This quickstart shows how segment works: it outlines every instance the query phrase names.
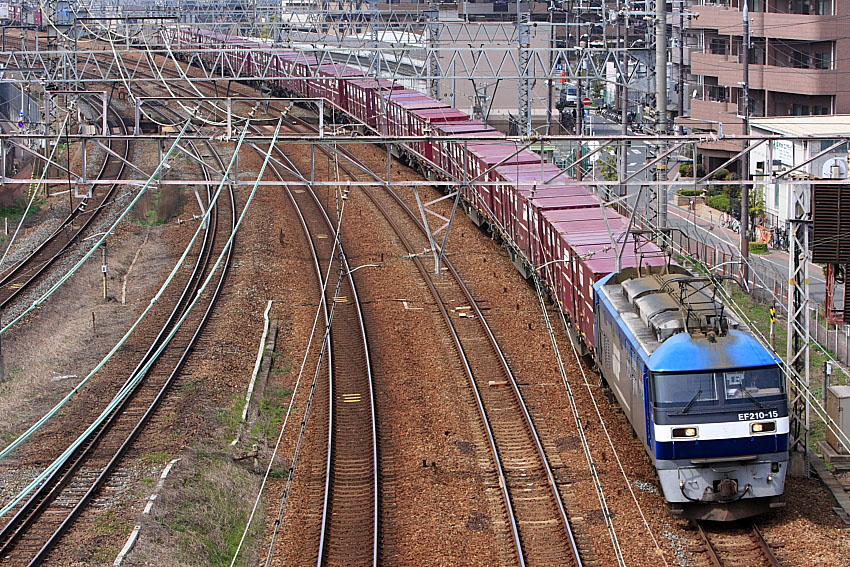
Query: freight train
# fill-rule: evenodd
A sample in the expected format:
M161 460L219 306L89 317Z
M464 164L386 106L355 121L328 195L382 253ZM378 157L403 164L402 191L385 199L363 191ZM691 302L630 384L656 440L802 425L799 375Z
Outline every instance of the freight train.
M416 137L416 141L393 145L395 154L430 177L459 180L465 209L474 222L504 243L518 269L527 277L538 274L551 299L564 312L573 343L594 361L623 410L657 470L663 495L674 513L695 519L735 520L781 506L788 458L789 423L785 385L778 360L724 310L710 279L693 276L655 245L629 231L629 220L601 204L598 198L559 169L493 128L444 103L381 78L365 76L363 70L328 61L325 56L285 50L256 39L230 37L194 27L170 27L163 36L177 57L231 75L264 77L257 86L276 95L326 99L326 106L377 133L395 137Z

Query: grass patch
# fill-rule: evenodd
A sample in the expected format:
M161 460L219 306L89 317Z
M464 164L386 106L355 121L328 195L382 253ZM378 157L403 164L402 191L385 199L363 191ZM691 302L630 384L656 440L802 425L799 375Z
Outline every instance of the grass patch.
M756 254L765 255L769 253L767 243L763 242L749 242L749 253Z
M120 548L102 547L97 548L91 557L95 562L103 564L112 564L120 551Z
M244 396L238 395L234 395L231 399L231 403L225 408L218 411L215 418L226 428L226 436L232 437L235 436L241 423L242 413L245 402Z
M166 223L179 213L184 203L183 192L173 187L167 187L158 191L148 190L142 195L133 207L132 214L135 222L143 226L158 226Z
M151 539L150 547L146 547L141 551L149 563L157 564L156 557L163 558L176 548L176 556L167 558L179 565L229 566L243 533L253 504L256 487L256 478L221 455L212 455L206 451L198 450L176 469L173 487L162 495L153 511L158 528ZM256 543L261 535L263 512L259 510L236 565L257 565Z
M143 460L148 463L153 464L161 464L166 462L172 457L168 454L164 453L150 453L143 456Z
M23 216L29 202L28 198L24 197L19 197L14 200L12 204L5 207L0 207L0 217L5 217L18 219ZM26 217L30 217L40 211L41 206L44 202L44 198L36 198L33 202Z
M0 434L0 450L5 449L8 445L14 441L17 436L10 432L4 432Z
M122 534L128 534L132 528L132 521L124 518L119 517L117 513L113 510L107 510L95 519L94 523L94 527L96 535L110 536Z
M272 440L277 438L282 420L287 411L286 399L291 395L291 391L286 389L273 389L267 390L266 395L259 400L258 405L258 416L256 422L252 428L251 435L252 440L267 444Z

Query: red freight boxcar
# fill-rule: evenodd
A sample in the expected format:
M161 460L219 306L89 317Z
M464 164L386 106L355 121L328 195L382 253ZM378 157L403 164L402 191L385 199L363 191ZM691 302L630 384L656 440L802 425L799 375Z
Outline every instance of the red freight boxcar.
M468 134L473 134L480 133L484 136L490 136L494 133L497 133L499 137L505 137L500 132L478 120L467 120L463 121L439 124L434 127L434 135L440 137L446 138L453 137L472 137ZM449 150L450 142L446 140L433 141L433 163L447 171L449 170L449 163L450 155Z
M353 79L344 81L343 88L343 105L348 109L350 113L363 123L376 129L378 117L385 112L385 100L383 96L391 91L399 91L402 87L384 79L366 78L364 79Z
M469 158L469 165L467 169L469 178L475 182L475 189L481 199L476 205L485 216L497 220L493 211L501 207L501 198L496 195L495 185L501 181L495 169L502 166L512 166L535 163L539 164L541 160L537 154L524 149L519 150L516 144L504 140L491 142L480 142L471 143L464 147Z
M386 118L387 122L387 134L393 136L408 136L410 131L410 113L415 110L432 109L446 109L451 108L446 104L422 95L418 97L405 97L397 98L393 95L389 99Z
M409 112L408 134L412 136L423 136L436 135L435 126L442 123L467 121L469 118L467 114L452 108L432 108L428 109L414 109ZM433 144L431 140L420 140L407 144L411 149L430 161L434 162Z
M472 179L470 172L470 157L467 151L469 145L483 142L481 138L491 138L495 141L504 140L505 135L494 129L463 132L451 132L452 123L438 126L439 135L451 135L453 140L440 142L441 149L434 152L435 159L439 160L438 165L452 176L462 181Z
M584 242L592 233L598 250L614 246L612 239L626 228L628 220L609 211L603 211L607 218L607 223L601 208L589 208L547 211L542 214L545 221L541 226L539 251L540 265L553 262L542 269L545 278L555 290L556 296L579 330L583 339L592 345L592 331L593 317L591 287L595 280L580 257L572 251L573 239L585 235ZM609 228L613 234L608 233Z
M340 106L341 100L340 86L345 80L336 77L362 77L364 73L352 67L337 63L329 63L317 67L314 71L317 78L312 79L309 83L309 96L315 98L324 98L330 101L335 105Z

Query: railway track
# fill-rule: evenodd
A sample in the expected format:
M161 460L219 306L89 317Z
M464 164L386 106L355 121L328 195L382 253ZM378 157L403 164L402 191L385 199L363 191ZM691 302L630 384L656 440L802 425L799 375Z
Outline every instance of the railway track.
M723 524L711 524L707 526L704 522L694 522L698 534L704 546L704 551L711 567L741 566L754 567L781 567L781 563L777 559L755 522L745 522L731 525Z
M423 228L416 216L396 194L389 192L396 205L404 211L404 220L399 220L370 190L364 189L366 195L383 215L412 258L436 302L459 357L460 364L469 381L493 459L495 475L492 485L501 487L509 534L505 534L511 541L516 564L525 565L582 565L582 558L552 470L535 427L510 368L477 303L448 259L444 259L450 278L434 278L417 255L429 246ZM356 156L342 150L355 166L339 165L352 179L374 181L378 179ZM302 130L313 126L302 121Z
M327 400L327 432L325 482L314 498L319 501L321 513L315 547L306 545L302 550L305 561L314 561L319 565L378 565L378 466L374 387L364 323L356 288L344 252L333 245L336 226L313 190L292 192L287 186L286 191L300 219L314 256L314 264L320 289L324 288L325 318L332 311L328 364L329 376L317 389L317 398ZM284 183L285 176L277 165L272 164L273 173ZM280 151L278 155L296 171L296 166ZM328 282L324 282L323 266L330 265Z
M197 292L215 253L221 251L231 232L218 230L220 222L234 228L236 219L235 200L231 189L228 193L230 207L214 207L209 226L199 247L195 264L184 288L166 321L158 330L132 338L128 346L148 350L124 385L132 388L131 393L113 409L80 447L66 458L61 465L30 497L11 512L12 516L0 531L0 560L9 565L39 565L45 560L75 520L93 499L162 401L184 366L191 350L209 318L222 288L232 257L232 246L228 253L215 288L207 293L207 306L197 305L170 344L145 373L144 368L154 357L156 352ZM131 377L143 372L142 380L131 386ZM213 151L222 169L224 164ZM208 189L207 198L209 204L211 195ZM219 218L222 210L225 220Z
M86 231L98 217L100 212L110 203L119 184L115 183L91 198L82 199L62 222L59 227L26 257L0 277L0 309L5 308L43 276L47 271ZM117 179L123 174L125 163L107 153L96 178L110 177ZM108 147L126 160L129 155L129 143L124 140L110 140ZM110 128L117 126L126 134L126 125L109 104L108 111L114 114L116 120L107 120Z

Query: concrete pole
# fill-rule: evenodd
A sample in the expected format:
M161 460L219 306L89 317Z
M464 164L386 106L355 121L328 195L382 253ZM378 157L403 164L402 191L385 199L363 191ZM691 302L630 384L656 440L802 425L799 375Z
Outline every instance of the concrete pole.
M743 117L743 135L749 135L749 54L750 40L749 17L747 0L743 0L744 7L743 12L743 39L742 43L743 67L742 109ZM741 220L740 224L741 230L741 239L740 243L742 260L741 267L741 274L743 282L747 282L748 274L748 267L747 262L749 254L749 186L746 182L741 185ZM741 181L749 180L749 153L744 153L741 158Z
M658 134L665 134L667 131L667 44L666 21L666 5L665 0L656 0L656 19L655 23L656 35L655 39L656 43L656 47L655 51L656 59L655 69L656 75L656 118L657 124L656 129Z
M623 54L622 69L623 74L622 78L621 107L621 133L627 136L629 123L628 118L629 101L628 74L629 59L627 50L629 46L629 5L628 0L625 1L624 8L623 45L624 50ZM626 140L621 147L621 162L620 171L623 180L626 176L629 144ZM625 195L627 191L626 185L622 184L619 187L619 196Z
M549 72L552 72L554 65L554 27L553 23L554 3L550 0L548 8L549 16ZM548 81L547 115L546 130L546 136L551 135L552 110L553 102L553 85L554 79L550 77Z

